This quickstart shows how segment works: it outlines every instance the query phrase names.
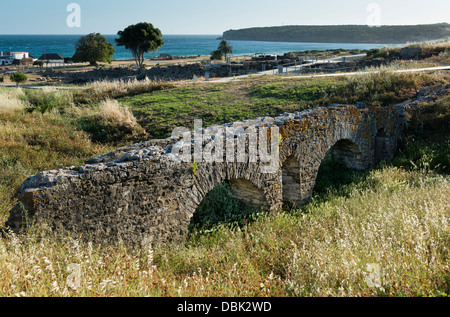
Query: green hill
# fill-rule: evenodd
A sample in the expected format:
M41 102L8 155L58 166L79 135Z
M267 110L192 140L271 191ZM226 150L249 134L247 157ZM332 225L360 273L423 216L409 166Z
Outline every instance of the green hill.
M431 40L443 39L450 36L450 25L447 23L440 23L441 24L421 25L371 27L362 25L317 26L297 26L265 27L251 28L236 30L231 30L224 32L223 38L227 40L241 40L262 41L285 42L304 42L327 43L369 43L392 44L403 44L409 42L415 42Z

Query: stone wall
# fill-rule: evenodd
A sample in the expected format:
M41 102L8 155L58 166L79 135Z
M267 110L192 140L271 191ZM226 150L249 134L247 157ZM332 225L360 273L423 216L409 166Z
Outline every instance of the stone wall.
M388 159L393 156L405 122L402 107L367 108L350 105L335 105L328 107L293 113L287 113L274 118L266 117L219 126L233 130L255 128L279 129L279 163L272 173L262 173L265 162L251 160L248 154L242 162L217 161L209 163L197 158L195 162L181 162L173 150L183 144L181 136L162 140L153 140L120 149L90 160L82 166L38 173L26 180L19 190L19 202L12 210L6 225L15 231L23 230L26 220L31 220L73 233L98 242L109 243L121 240L130 245L177 239L186 235L190 221L196 209L209 191L224 182L229 182L233 195L250 205L261 207L269 212L277 212L285 205L298 205L307 201L312 194L319 167L327 152L332 149L350 167L361 169L372 168L380 158ZM195 147L194 143L184 144L190 148ZM238 147L233 147L236 155L239 151Z
M252 73L260 71L272 69L278 65L289 64L300 60L300 58L294 54L286 53L286 54L277 56L255 57L250 61L246 61L242 64L232 63L230 65L222 64L217 64L205 66L200 63L196 63L185 65L180 65L153 67L148 69L134 70L130 68L110 68L96 69L89 71L71 71L47 69L41 72L42 77L71 84L84 84L97 81L110 80L142 80L146 78L155 81L169 81L192 80L195 74L198 77L204 77L207 71L211 78L218 77L228 77L232 75Z
M135 70L128 68L95 69L91 71L78 72L73 72L58 70L48 69L42 72L42 76L54 80L72 84L84 84L97 81L110 80L142 80L146 78L156 81L175 81L192 79L194 75L200 77L205 75L205 68L200 64L189 64L191 65L180 66L176 65L172 66L158 67L154 67L149 69Z

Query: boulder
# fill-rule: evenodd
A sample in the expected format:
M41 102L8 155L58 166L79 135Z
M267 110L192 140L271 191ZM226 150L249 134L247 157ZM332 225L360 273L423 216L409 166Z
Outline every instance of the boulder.
M418 47L406 47L401 49L400 56L403 59L415 59L419 58L422 53L422 48Z

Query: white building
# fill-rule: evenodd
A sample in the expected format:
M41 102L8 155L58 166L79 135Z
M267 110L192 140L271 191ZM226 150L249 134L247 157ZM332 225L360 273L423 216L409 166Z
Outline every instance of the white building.
M5 54L2 52L0 52L0 66L11 65L13 65L15 60L17 60L18 61L27 59L32 58L29 53L30 52L6 52Z
M29 58L30 56L28 52L8 52L10 53L6 53L13 57L13 59L21 60L22 59Z
M0 52L0 66L11 65L13 64L14 58L11 56L2 52Z

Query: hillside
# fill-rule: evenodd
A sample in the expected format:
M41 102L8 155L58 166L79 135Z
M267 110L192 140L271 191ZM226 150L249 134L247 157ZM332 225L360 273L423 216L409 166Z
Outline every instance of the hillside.
M271 27L263 27L224 31L223 38L227 40L270 41L277 42L304 42L327 43L370 43L393 44L402 44L408 42L416 42L430 40L442 39L450 36L450 25L446 23L439 24L400 26L390 26L372 27L360 25L320 26L293 26Z

